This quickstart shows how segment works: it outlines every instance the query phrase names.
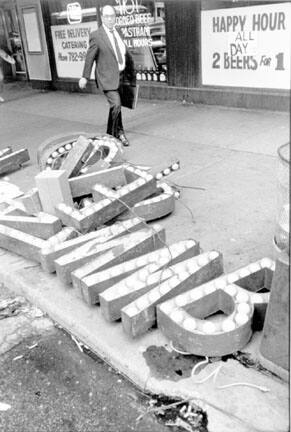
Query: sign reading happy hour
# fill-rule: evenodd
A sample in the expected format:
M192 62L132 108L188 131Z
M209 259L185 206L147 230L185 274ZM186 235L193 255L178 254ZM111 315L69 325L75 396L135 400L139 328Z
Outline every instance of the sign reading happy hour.
M202 85L214 85L242 87L285 89L290 89L291 7L290 3L275 4L204 11L201 12L202 63Z

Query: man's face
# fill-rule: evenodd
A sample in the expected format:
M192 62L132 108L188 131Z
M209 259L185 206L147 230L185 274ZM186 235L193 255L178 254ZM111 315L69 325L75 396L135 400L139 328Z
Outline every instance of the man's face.
M116 21L116 16L114 8L110 6L104 6L101 18L103 26L104 25L111 30L113 29Z

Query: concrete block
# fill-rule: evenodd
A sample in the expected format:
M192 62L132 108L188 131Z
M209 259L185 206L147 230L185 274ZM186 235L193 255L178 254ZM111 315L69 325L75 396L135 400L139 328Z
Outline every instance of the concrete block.
M99 239L100 243L101 242L107 241L125 234L129 232L134 232L144 226L143 222L136 218L130 220L112 225L101 229L97 231L93 231L87 234L85 234L75 239L69 240L64 242L57 245L46 245L41 251L41 263L43 270L50 273L55 272L55 266L54 261L58 258L70 252L88 242L94 239Z
M54 216L47 214L43 213L39 213L38 217L28 216L13 216L0 214L0 224L16 229L33 236L41 238L45 240L59 232L62 228L61 220Z
M35 215L43 211L43 209L40 200L38 190L37 188L32 188L31 190L22 197L19 200L28 214Z
M223 276L190 290L184 295L176 297L172 301L166 302L158 307L158 326L165 335L172 340L175 346L196 355L209 356L220 356L232 353L244 347L252 335L252 324L254 317L254 311L256 307L268 302L269 293L262 293L254 291L260 286L265 276L270 277L268 270L272 270L274 263L269 258L263 259ZM224 313L216 314L219 311Z
M126 180L123 166L118 166L113 168L105 170L82 175L75 177L69 179L69 183L71 191L72 196L74 198L90 194L93 186L98 183L102 184L108 187L114 187L126 184Z
M35 261L40 262L40 251L45 244L45 240L35 237L31 235L7 226L0 225L0 247L5 249L18 255L20 255L28 259Z
M27 149L23 149L7 154L4 156L0 157L0 174L6 173L6 172L18 169L22 164L30 160L30 157Z
M44 170L35 177L36 185L38 189L40 199L43 210L47 213L51 214L56 215L56 211L55 208L58 204L63 203L69 206L73 207L73 202L71 193L67 177L66 172L62 170Z
M102 256L92 260L76 270L71 275L74 287L81 290L81 282L84 277L121 263L122 262L127 261L151 251L161 248L165 243L165 230L160 226L158 225L151 228L146 229L124 236L112 241L112 245L117 247L115 249L102 255Z
M191 288L196 287L222 274L223 270L222 256L219 252L211 251L190 259L183 261L183 265L176 274L169 279L161 283L156 287L126 306L121 310L123 330L130 336L135 337L144 333L156 323L156 306L161 303L180 294L190 290Z
M76 142L73 147L68 153L61 166L62 170L66 171L68 178L73 177L78 175L83 164L89 156L93 150L93 146L92 142L83 136L79 136Z
M270 298L268 306L263 330L263 334L259 350L260 358L262 365L288 382L290 371L290 257L284 252L279 255L276 261L276 265L271 288Z
M99 294L121 281L124 282L129 275L150 264L156 263L159 266L158 269L167 265L172 265L191 257L199 254L200 249L199 244L194 240L185 240L173 244L166 248L162 248L157 250L125 262L100 272L86 276L80 280L81 292L84 299L89 305L93 305L99 302Z

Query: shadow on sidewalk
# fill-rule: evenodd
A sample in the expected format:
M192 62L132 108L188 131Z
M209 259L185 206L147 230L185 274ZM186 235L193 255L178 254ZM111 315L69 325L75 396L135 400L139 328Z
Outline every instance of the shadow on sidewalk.
M33 89L30 83L25 81L15 81L13 82L4 82L4 87L2 97L3 97L5 101L4 103L32 96L37 94L46 92L45 90L35 89Z

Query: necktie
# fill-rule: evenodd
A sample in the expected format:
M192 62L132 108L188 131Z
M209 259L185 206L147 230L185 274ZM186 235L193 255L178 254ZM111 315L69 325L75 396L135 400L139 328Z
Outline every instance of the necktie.
M115 47L118 60L118 62L121 66L123 62L123 60L122 55L120 50L119 45L115 36L114 31L114 30L111 31L113 38Z

